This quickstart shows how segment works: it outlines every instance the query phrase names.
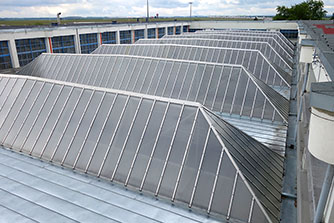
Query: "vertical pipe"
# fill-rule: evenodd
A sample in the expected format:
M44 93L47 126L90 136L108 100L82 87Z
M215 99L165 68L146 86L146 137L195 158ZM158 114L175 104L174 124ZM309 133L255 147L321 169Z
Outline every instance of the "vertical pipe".
M323 215L327 200L330 190L334 175L334 166L330 164L329 164L327 168L326 174L324 180L324 181L319 199L314 219L314 223L318 223L322 222Z

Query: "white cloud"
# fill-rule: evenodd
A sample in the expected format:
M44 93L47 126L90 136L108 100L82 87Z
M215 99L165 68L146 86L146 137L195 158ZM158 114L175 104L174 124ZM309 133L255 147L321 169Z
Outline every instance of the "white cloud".
M18 0L14 1L10 0L0 0L0 17L55 17L57 12L62 12L62 16L96 16L119 17L144 17L146 14L146 0L133 0L129 1L119 0L60 0L56 1L52 0ZM275 14L277 5L284 5L289 6L301 2L295 0L291 1L283 0L274 1L254 0L193 0L193 15L271 15ZM150 4L150 15L154 15L158 12L160 16L189 16L189 0L149 0ZM334 0L324 0L326 10L331 14L334 12Z

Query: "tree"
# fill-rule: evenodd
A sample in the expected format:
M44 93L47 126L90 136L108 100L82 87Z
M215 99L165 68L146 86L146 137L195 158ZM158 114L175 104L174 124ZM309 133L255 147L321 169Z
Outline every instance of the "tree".
M320 20L325 16L327 12L324 8L324 4L322 0L316 1L318 0L308 0L298 4L294 5L290 8L285 6L277 6L276 11L277 9L277 14L275 15L273 19L276 20Z

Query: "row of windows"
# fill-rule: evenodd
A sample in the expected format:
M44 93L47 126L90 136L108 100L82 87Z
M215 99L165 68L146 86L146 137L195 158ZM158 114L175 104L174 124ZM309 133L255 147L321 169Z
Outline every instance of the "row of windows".
M17 53L18 55L20 66L24 66L42 53L47 52L46 47L45 38L35 38L33 39L23 39L15 40ZM59 36L51 38L52 49L53 53L75 53L75 42L73 34L68 36ZM98 37L96 33L90 34L80 34L81 53L90 53L98 47ZM7 69L12 67L8 44L8 41L0 41L0 69ZM102 44L116 44L116 32L105 32L101 34L101 40ZM159 27L157 31L156 28L151 28L147 30L147 38L156 38L158 30L158 39L162 37L166 34L166 28L160 28ZM130 29L126 31L120 31L120 43L123 44L132 43L132 33ZM136 42L139 39L144 38L144 30L143 29L139 30L134 30L134 38ZM181 26L176 27L168 27L168 34L173 36L175 28L175 34L181 34ZM183 26L183 32L188 32L189 26Z
M6 41L0 41L0 70L3 69L13 68L12 67L11 60L9 51L8 42Z

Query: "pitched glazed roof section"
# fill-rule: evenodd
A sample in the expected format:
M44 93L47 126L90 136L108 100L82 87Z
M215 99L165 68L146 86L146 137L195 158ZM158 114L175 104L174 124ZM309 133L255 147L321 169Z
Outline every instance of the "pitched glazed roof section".
M159 45L155 44L151 45L130 44L126 45L122 44L123 45L103 45L97 48L92 54L107 54L132 55L152 57L177 59L194 61L198 61L242 65L249 70L256 76L260 78L269 85L273 85L289 87L290 86L291 76L281 69L279 70L260 52L256 50L246 50L226 48L207 47L180 45L175 45L165 44Z
M275 31L270 31L272 32L266 31L257 31L239 30L207 30L203 31L197 31L194 33L202 34L206 33L219 34L229 34L247 36L258 36L262 37L264 36L269 37L273 37L279 44L283 46L292 53L293 53L294 49L294 46L291 41L288 40L281 32Z
M181 204L187 204L189 208L193 208L228 219L236 219L246 222L250 220L254 222L278 222L280 187L281 189L283 158L234 127L221 120L199 104L190 102L114 90L32 77L12 75L0 75L1 90L0 95L0 141L2 145L54 163L125 185L131 188L164 197Z
M182 38L178 38L158 39L141 39L135 42L135 44L175 44L188 45L201 46L218 47L236 49L250 49L259 50L263 54L271 61L281 67L285 69L292 70L292 62L288 59L280 55L269 43L261 41L252 41L238 40L216 39L209 39L204 37L192 38Z
M219 39L238 40L255 41L266 42L272 46L280 55L289 59L290 60L292 60L293 53L290 52L278 43L274 38L270 37L266 37L248 36L244 36L228 34L190 34L186 35L170 35L162 37L167 39L170 38L198 38L215 39Z
M283 115L286 111L279 111L279 109L285 109L285 107L273 107L277 104L265 102L271 99L257 89L260 85L255 85L256 82L249 76L249 72L239 65L227 65L214 63L152 58L137 56L105 55L43 54L20 71L19 74L24 74L65 81L136 92L140 93L198 102L215 111L220 112L234 114L262 119L281 121L287 121ZM276 100L281 100L282 95Z

